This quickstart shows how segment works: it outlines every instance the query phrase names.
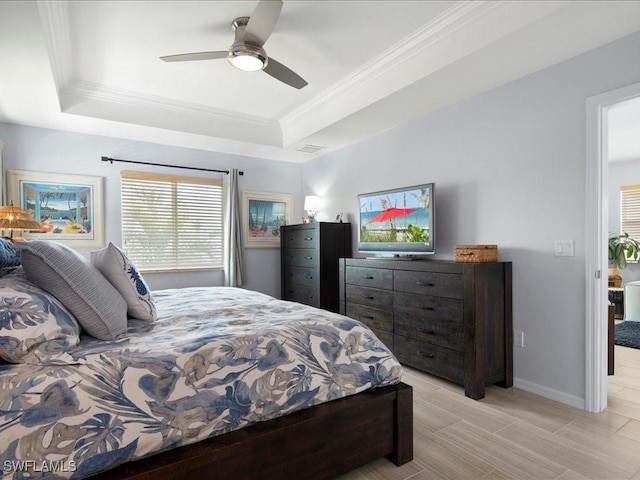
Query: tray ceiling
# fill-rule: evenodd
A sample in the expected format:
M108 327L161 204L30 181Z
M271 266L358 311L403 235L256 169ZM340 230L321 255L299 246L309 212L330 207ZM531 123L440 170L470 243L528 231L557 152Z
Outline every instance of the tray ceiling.
M640 2L558 1L307 1L285 0L279 22L265 45L266 53L301 75L310 84L298 91L261 72L240 72L224 60L166 63L158 59L162 55L227 49L233 41L232 19L252 14L256 1L0 1L0 121L126 138L300 163L350 144L640 30Z

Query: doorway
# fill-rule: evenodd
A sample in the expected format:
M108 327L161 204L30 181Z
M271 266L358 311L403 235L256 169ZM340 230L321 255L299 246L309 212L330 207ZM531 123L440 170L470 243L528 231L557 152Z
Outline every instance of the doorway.
M607 405L607 269L607 243L609 220L608 183L608 111L614 105L640 96L640 82L626 87L588 98L586 107L587 121L586 175L587 179L586 204L586 277L585 380L585 409L590 412L601 412Z

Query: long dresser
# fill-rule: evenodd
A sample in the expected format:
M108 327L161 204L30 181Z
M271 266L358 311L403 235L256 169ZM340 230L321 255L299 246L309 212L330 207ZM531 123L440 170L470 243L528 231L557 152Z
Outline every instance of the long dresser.
M512 278L512 262L476 263L457 263L453 261L429 260L395 260L346 258L340 260L340 313L359 320L368 325L393 352L401 363L463 385L467 396L474 399L484 398L486 385L497 384L507 388L513 385Z
M342 257L350 257L352 252L351 223L316 222L312 223L285 226L281 226L281 298L285 300L294 301L335 312L339 312L339 265L338 260Z

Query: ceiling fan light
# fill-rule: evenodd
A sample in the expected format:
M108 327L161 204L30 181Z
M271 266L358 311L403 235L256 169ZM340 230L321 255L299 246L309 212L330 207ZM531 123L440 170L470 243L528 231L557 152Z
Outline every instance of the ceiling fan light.
M235 67L241 70L246 71L258 71L263 69L265 65L262 59L248 52L246 53L238 53L234 55L229 55L227 58L230 63Z
M246 43L236 43L230 48L227 58L232 65L237 68L244 71L258 71L264 69L268 63L266 52L262 48Z

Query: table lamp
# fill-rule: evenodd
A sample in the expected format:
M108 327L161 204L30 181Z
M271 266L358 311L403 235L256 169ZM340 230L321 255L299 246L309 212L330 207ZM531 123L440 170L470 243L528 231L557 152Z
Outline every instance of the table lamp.
M321 204L320 197L316 196L306 196L304 203L304 210L306 210L309 216L309 222L311 223L315 222L315 217L316 213L320 210Z

